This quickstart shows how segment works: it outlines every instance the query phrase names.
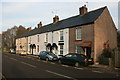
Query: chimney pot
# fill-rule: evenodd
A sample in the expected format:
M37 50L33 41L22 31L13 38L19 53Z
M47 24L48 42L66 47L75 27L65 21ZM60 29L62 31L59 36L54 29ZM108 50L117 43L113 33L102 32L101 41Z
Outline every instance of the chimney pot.
M32 27L27 28L28 31L31 31L32 29Z
M40 21L39 25L38 23L38 28L41 28L42 26L42 22Z
M85 4L84 6L83 6L79 8L79 14L82 15L87 13L88 11L87 7L86 6Z
M59 17L57 16L56 15L53 19L53 23L55 23L59 21Z

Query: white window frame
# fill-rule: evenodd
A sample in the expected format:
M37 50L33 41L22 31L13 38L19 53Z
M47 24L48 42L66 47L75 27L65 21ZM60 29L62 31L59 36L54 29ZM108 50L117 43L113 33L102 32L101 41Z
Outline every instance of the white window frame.
M37 39L39 43L39 35L37 35Z
M76 45L76 53L81 54L82 53L82 49L81 49L80 45ZM81 50L78 50L79 49ZM78 51L79 51L79 52L78 53Z
M81 28L77 28L76 31L76 40L83 40L81 39L82 37L82 29ZM79 30L81 31L78 31ZM79 33L78 34L78 32L79 32Z
M63 54L64 45L60 45L60 54Z
M60 31L60 41L64 41L64 31Z
M48 42L48 33L46 33L46 42Z

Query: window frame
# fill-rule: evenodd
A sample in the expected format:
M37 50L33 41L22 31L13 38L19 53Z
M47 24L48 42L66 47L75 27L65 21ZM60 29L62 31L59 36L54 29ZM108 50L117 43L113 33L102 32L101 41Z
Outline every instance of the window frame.
M48 42L48 33L46 33L46 42Z
M63 54L64 46L62 45L60 45L60 54L62 55Z
M64 41L64 31L62 31L64 30L60 31L60 41Z
M80 47L80 45L76 45L76 52L77 54L81 54L82 50L81 48L83 47ZM79 48L77 47L79 46ZM79 51L79 52L78 53L78 51Z
M82 29L80 28L76 28L76 40L82 40ZM77 30L80 30L79 36L78 33L79 31ZM79 37L79 38L78 39L78 37Z
M39 40L39 35L37 35L37 39L39 43L40 38Z

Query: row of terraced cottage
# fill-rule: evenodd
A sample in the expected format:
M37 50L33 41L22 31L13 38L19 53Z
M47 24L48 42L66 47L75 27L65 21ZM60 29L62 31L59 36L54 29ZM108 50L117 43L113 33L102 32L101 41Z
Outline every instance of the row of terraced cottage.
M109 45L111 49L117 48L117 30L111 16L107 7L106 6L92 11L87 12L89 11L85 5L79 8L79 15L73 16L63 20L59 20L59 17L57 16L56 15L53 19L53 23L44 26L43 27L41 22L38 24L38 28L31 30L23 35L22 35L16 39L16 50L18 53L22 51L24 51L28 53L29 54L38 55L40 51L50 51L58 55L64 55L70 53L74 53L83 54L89 57L94 59L95 63L98 59L98 57L102 52L104 43L108 42Z

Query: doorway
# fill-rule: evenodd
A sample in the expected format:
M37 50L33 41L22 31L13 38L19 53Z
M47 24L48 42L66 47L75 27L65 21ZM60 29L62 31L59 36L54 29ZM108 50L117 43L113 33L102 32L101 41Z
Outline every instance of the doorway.
M85 49L85 55L89 58L91 58L91 47L87 47L83 48Z

